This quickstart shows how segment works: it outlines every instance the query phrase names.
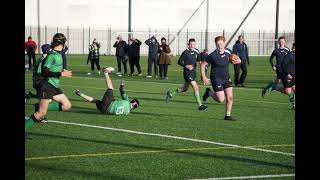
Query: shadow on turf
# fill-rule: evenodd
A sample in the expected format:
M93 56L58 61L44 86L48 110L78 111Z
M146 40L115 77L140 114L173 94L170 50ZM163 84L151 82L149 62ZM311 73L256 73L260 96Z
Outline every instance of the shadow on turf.
M141 145L125 143L108 141L96 140L83 138L75 137L71 137L59 135L50 134L36 133L29 133L30 135L35 136L43 136L53 138L69 139L70 140L82 141L86 142L95 143L105 144L119 146L123 146L132 148L136 148L146 150L146 149L151 150L164 150L170 152L178 153L183 154L200 157L214 158L219 159L234 161L236 161L253 164L256 165L260 165L276 167L284 168L289 169L295 169L295 166L287 164L276 163L274 162L269 162L258 160L241 157L233 156L210 154L196 152L184 151L177 151L158 147L154 147Z
M85 177L89 179L95 178L104 179L113 179L126 180L129 178L127 177L123 177L115 175L109 174L105 171L100 173L99 172L95 172L85 171L84 169L78 170L77 171L74 167L64 168L52 165L52 166L47 165L28 162L27 165L38 170L50 171L50 173L67 174L67 175L69 179L73 177L68 174L73 174L79 177L80 176ZM130 177L130 179L136 180L134 178ZM53 178L57 178L59 177L55 177ZM49 179L51 178L49 177L48 177Z

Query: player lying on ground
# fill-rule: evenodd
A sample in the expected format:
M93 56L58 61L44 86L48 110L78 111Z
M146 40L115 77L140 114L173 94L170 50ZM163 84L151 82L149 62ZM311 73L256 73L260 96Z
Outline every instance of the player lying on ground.
M285 39L282 35L278 40L278 45L279 47L274 49L270 57L269 61L271 65L273 70L277 72L276 73L277 76L275 80L262 89L262 97L264 97L266 93L271 92L271 91L276 89L276 87L279 83L281 78L282 73L281 70L281 63L283 60L284 56L288 54L291 51L285 45ZM275 65L273 61L274 57L276 57L276 63ZM284 93L286 92L282 91L280 92Z
M194 96L198 104L198 109L200 110L204 110L208 108L207 106L202 104L199 93L199 89L196 80L196 64L200 62L200 54L199 50L195 48L196 44L195 40L196 39L193 38L189 39L188 48L183 52L178 61L178 64L183 67L183 74L185 82L183 85L174 90L168 91L166 97L166 102L168 103L172 98L175 94L185 92L186 92L191 84L192 87L194 92Z
M115 100L115 98L113 94L113 90L114 90L112 82L109 76L109 72L110 74L114 69L110 67L103 67L102 69L104 72L107 88L107 89L102 99L103 100L98 100L92 97L86 95L80 92L80 90L76 90L75 94L81 97L85 100L91 103L95 103L98 110L102 113L118 115L125 114L125 115L129 114L132 110L137 108L140 104L138 100L134 99L130 101L127 95L124 90L124 84L125 83L121 82L120 87L120 91L122 99L123 100Z
M230 78L229 69L229 57L232 51L229 49L225 48L225 39L222 35L215 38L216 50L215 50L207 56L206 60L201 63L201 74L204 85L209 85L209 80L206 75L205 70L206 67L209 63L211 66L211 71L210 80L214 91L207 87L203 97L203 101L206 101L210 95L216 102L222 103L226 99L225 117L223 118L226 120L235 120L231 115L232 106L233 102L233 94L232 83ZM237 64L241 63L240 58L236 55L232 54L236 59L230 58L232 59L231 64Z
M37 62L35 68L33 70L33 87L38 93L39 87L39 82L41 78L41 67L42 61L46 58L48 53L49 53L51 46L50 44L43 44L41 47L43 55L42 53L42 55ZM25 102L31 98L37 98L37 94L33 94L32 92L28 91L25 94ZM40 70L39 68L40 66Z
M60 77L72 77L72 72L67 70L63 70L63 63L62 56L60 53L64 46L66 41L66 37L60 33L54 35L51 46L53 50L48 55L45 60L38 69L38 73L41 73L42 78L39 83L37 95L39 100L39 104L38 104L34 114L31 115L25 122L25 130L34 124L34 123L42 121L44 116L46 115L48 110L52 110L67 111L71 109L71 104L69 100L65 94L59 89L60 83ZM51 104L52 100L57 101Z

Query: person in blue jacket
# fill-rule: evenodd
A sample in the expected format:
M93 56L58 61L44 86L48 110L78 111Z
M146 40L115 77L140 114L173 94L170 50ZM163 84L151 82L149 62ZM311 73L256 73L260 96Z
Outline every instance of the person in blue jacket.
M241 60L241 63L239 64L234 64L234 69L235 73L234 74L234 78L235 86L240 87L244 87L244 83L247 75L247 63L249 66L249 62L248 49L247 45L244 41L244 38L241 34L238 38L238 39L233 46L233 53L237 55L238 55ZM240 72L240 68L242 72L241 75L239 80L239 78Z

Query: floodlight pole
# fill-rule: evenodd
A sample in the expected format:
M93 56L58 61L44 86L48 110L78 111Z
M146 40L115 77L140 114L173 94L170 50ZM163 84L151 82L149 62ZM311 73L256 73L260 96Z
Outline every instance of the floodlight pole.
M209 0L207 0L206 8L207 6L206 13L206 26L205 41L205 49L208 49L208 29L209 15Z
M129 2L128 9L128 30L129 34L128 35L128 39L132 38L131 37L131 33L129 32L133 32L131 30L131 15L132 1L130 0L129 0L128 4Z
M277 0L276 3L276 17L275 32L275 37L274 46L276 49L277 45L278 34L278 30L279 16L279 0Z
M40 34L41 36L40 31L40 0L37 0L37 17L38 31L37 35L38 37L38 48L39 46L38 50L38 54L40 54L41 45L40 42L41 44L40 38Z
M256 1L245 17L240 24L236 30L229 39L225 46L226 48L228 46L231 41L238 31L245 21L252 11L258 2L260 0L256 0Z

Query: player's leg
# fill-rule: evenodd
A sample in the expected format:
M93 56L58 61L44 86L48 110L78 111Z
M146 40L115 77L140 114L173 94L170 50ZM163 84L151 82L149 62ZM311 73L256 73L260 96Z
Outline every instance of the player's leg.
M226 102L225 117L224 119L227 120L236 120L231 116L231 112L233 103L233 88L231 87L227 87L229 88L224 89L224 92L226 96Z
M106 83L107 89L109 89L113 90L114 89L113 86L112 81L109 75L110 72L111 74L112 70L106 67L101 68L103 69Z
M209 96L213 98L213 100L219 103L220 103L224 102L225 98L224 88L223 86L224 82L223 80L213 79L211 77L211 83L214 91L213 92L210 88L206 88L206 90L204 94L203 95L203 101L206 101ZM230 87L231 85L231 81L229 81Z
M284 94L287 94L284 87L281 83L280 83L276 85L275 90L280 92Z
M234 70L235 74L234 72L234 78L235 86L238 86L239 82L239 80L240 68L241 64L234 64Z
M53 110L65 111L69 111L71 108L71 103L67 96L64 94L60 94L53 96L53 100L54 100L59 103L56 103L54 108L56 108Z
M271 91L275 90L278 83L279 83L279 79L278 78L276 79L270 83L266 86L262 88L262 95L263 99L266 93L270 93Z
M177 94L184 92L186 92L188 89L190 85L190 82L184 82L186 83L182 85L174 90L171 90L167 91L165 100L167 104L168 102L169 104L169 102L173 97L174 96Z
M39 122L41 122L43 118L47 113L49 103L53 100L49 99L40 99L39 102L39 107L37 111L33 114L26 120L25 121L25 129L29 128L30 127L36 123Z
M203 96L203 101L206 101L208 97L212 97L214 101L219 102L217 103L221 103L224 102L225 98L225 94L223 90L214 89L216 90L214 91L213 92L210 88L206 88L206 90Z
M194 96L198 104L199 111L200 110L204 110L208 108L207 106L202 104L200 97L198 85L197 85L196 81L191 81L191 83L190 83L194 91Z
M241 62L241 72L242 70L240 78L239 83L241 86L242 87L244 87L244 84L243 84L246 78L247 74L247 63L248 62L245 61Z

